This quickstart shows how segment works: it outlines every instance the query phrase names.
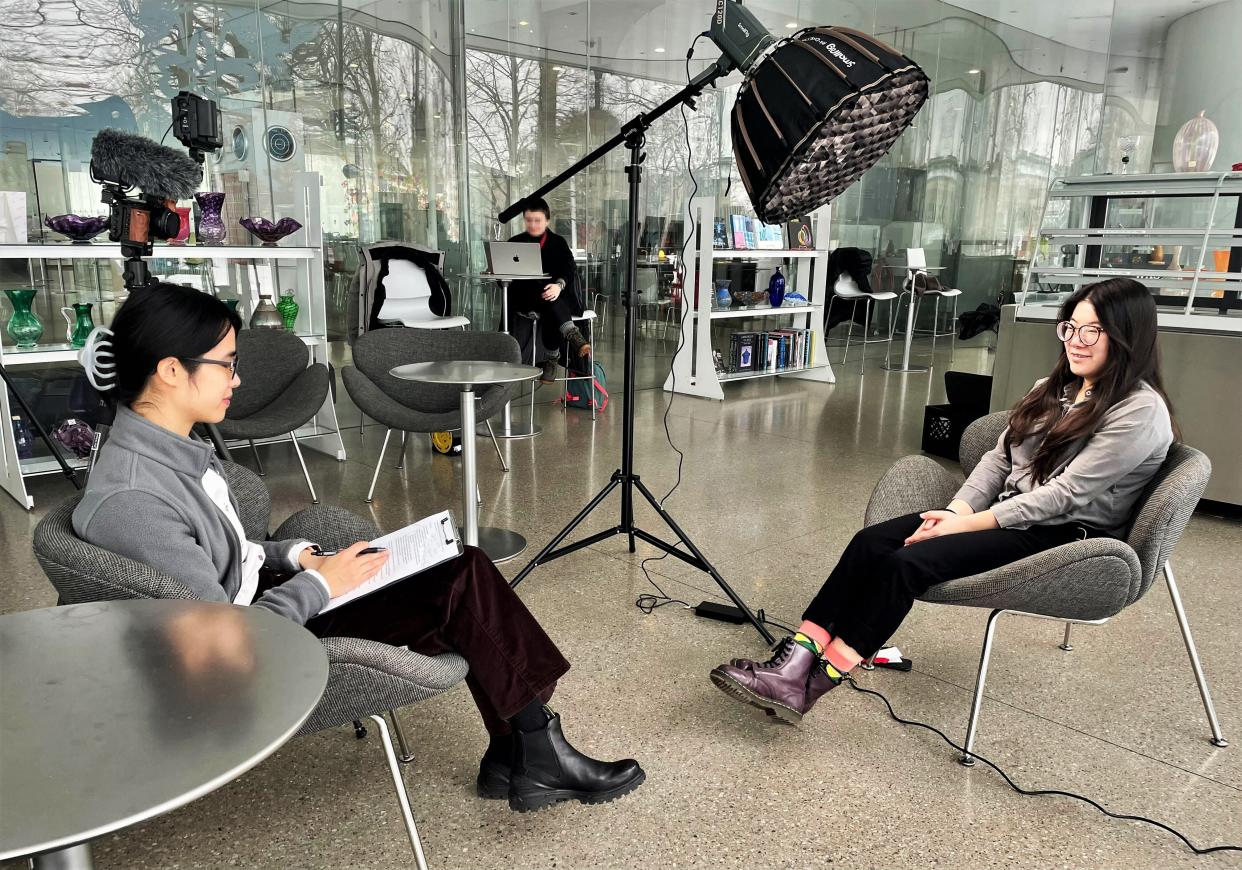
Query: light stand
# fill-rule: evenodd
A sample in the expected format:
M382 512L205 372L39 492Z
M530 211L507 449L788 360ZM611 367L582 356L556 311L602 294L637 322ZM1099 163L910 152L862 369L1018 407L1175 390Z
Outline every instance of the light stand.
M625 310L624 361L623 443L621 468L614 472L609 482L522 570L510 584L515 587L537 566L618 535L627 535L630 553L636 552L636 539L640 539L708 574L768 643L774 643L774 637L701 552L634 471L634 424L636 319L635 292L637 268L639 191L641 180L645 134L655 120L682 104L695 108L694 101L706 87L736 68L728 57L721 57L717 62L691 81L687 86L658 107L629 121L618 134L543 186L528 198L541 197L624 143L631 156L626 171L629 187L625 289L622 300ZM621 511L619 524L563 547L562 542L618 487L621 492ZM634 515L634 492L636 488L690 552L686 552L637 526ZM502 225L521 212L526 198L511 205L497 217ZM709 262L699 268L710 268Z

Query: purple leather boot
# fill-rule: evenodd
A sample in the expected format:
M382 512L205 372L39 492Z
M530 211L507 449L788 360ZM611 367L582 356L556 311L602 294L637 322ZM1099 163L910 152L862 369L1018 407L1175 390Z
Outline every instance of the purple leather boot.
M837 686L820 665L820 657L788 637L779 643L768 662L760 664L743 660L734 660L737 664L720 665L711 671L710 678L717 687L734 699L753 705L791 724L797 724L822 695Z

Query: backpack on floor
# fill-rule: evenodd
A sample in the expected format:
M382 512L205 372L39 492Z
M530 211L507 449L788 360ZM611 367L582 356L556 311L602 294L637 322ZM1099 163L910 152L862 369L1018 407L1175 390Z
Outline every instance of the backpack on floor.
M606 388L606 377L603 365L599 362L594 362L594 376L589 383L586 379L574 380L566 382L566 390L563 400L566 406L589 410L593 407L598 411L603 411L607 406L609 399L609 395Z

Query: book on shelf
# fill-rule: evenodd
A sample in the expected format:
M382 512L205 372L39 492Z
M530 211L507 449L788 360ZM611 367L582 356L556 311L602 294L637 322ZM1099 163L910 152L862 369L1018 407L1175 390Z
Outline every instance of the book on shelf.
M780 225L774 225L757 222L758 231L757 246L760 249L771 250L777 250L781 249L783 245L782 228Z
M733 241L733 248L739 250L745 250L749 249L745 216L733 213L730 217L730 226L732 231Z
M732 246L730 242L730 235L724 218L716 217L713 223L713 249L730 249Z
M787 221L784 226L786 247L790 250L814 250L814 236L809 216L802 216Z
M750 217L744 217L745 227L745 231L747 243L747 248L753 250L757 248L757 219Z
M730 348L725 369L729 373L763 372L772 373L801 370L812 367L815 363L813 352L814 330L802 328L787 328L761 332L735 332L730 337Z

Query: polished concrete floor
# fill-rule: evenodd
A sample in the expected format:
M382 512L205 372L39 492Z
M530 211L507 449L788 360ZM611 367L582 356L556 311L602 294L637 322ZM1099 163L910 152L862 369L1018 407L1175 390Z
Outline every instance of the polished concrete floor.
M432 868L1046 868L1193 868L1242 866L1238 855L1195 857L1171 836L1144 825L1112 820L1067 799L1018 797L984 766L966 771L936 736L891 722L878 699L843 688L824 699L800 727L780 726L713 689L706 672L730 656L762 654L764 645L752 629L701 620L677 604L644 616L633 604L650 586L637 556L618 537L536 570L518 591L575 665L553 699L575 744L602 757L639 757L650 777L639 791L606 807L563 806L527 816L473 796L473 778L486 738L464 687L399 712L418 758L405 772ZM681 485L666 505L737 591L776 621L793 622L857 526L874 482L894 459L918 449L923 405L941 399L941 370L988 370L987 351L960 343L953 359L942 351L934 375L886 373L871 359L860 377L854 356L833 385L769 379L730 385L723 404L643 391L636 400L637 470L660 495L677 480L679 461L664 433L685 453ZM1017 617L1000 626L977 747L1028 788L1062 788L1090 795L1116 811L1153 816L1177 827L1199 844L1242 843L1242 749L1214 749L1166 593L1160 586L1105 627L1078 629L1072 654L1058 650L1059 625ZM175 812L96 843L98 868L384 868L413 866L379 744L343 728L293 741L240 780ZM619 404L592 425L589 415L541 403L536 412L545 432L537 438L503 445L513 471L503 475L486 442L479 442L484 523L518 529L535 547L547 541L608 478L616 465L622 435ZM1173 556L1187 608L1227 734L1242 742L1242 671L1236 667L1242 524L1198 513ZM860 674L858 684L884 692L898 712L962 737L985 617L983 611L918 605L894 640L914 662L914 671ZM383 430L347 433L348 462L307 454L322 499L372 515L388 529L459 501L459 460L431 455L423 438L412 438L403 471L386 460L373 506L363 503ZM0 531L10 570L0 590L0 612L52 605L54 594L29 553L29 534L45 506L70 494L67 483L46 477L33 485L38 509L29 515L7 500L0 504ZM290 449L272 446L264 453L277 519L305 505L306 492ZM668 595L693 603L718 595L709 578L667 558L646 566ZM605 528L618 516L615 497L585 528ZM651 511L643 509L642 526L664 534ZM502 567L510 577L525 563L520 559Z

